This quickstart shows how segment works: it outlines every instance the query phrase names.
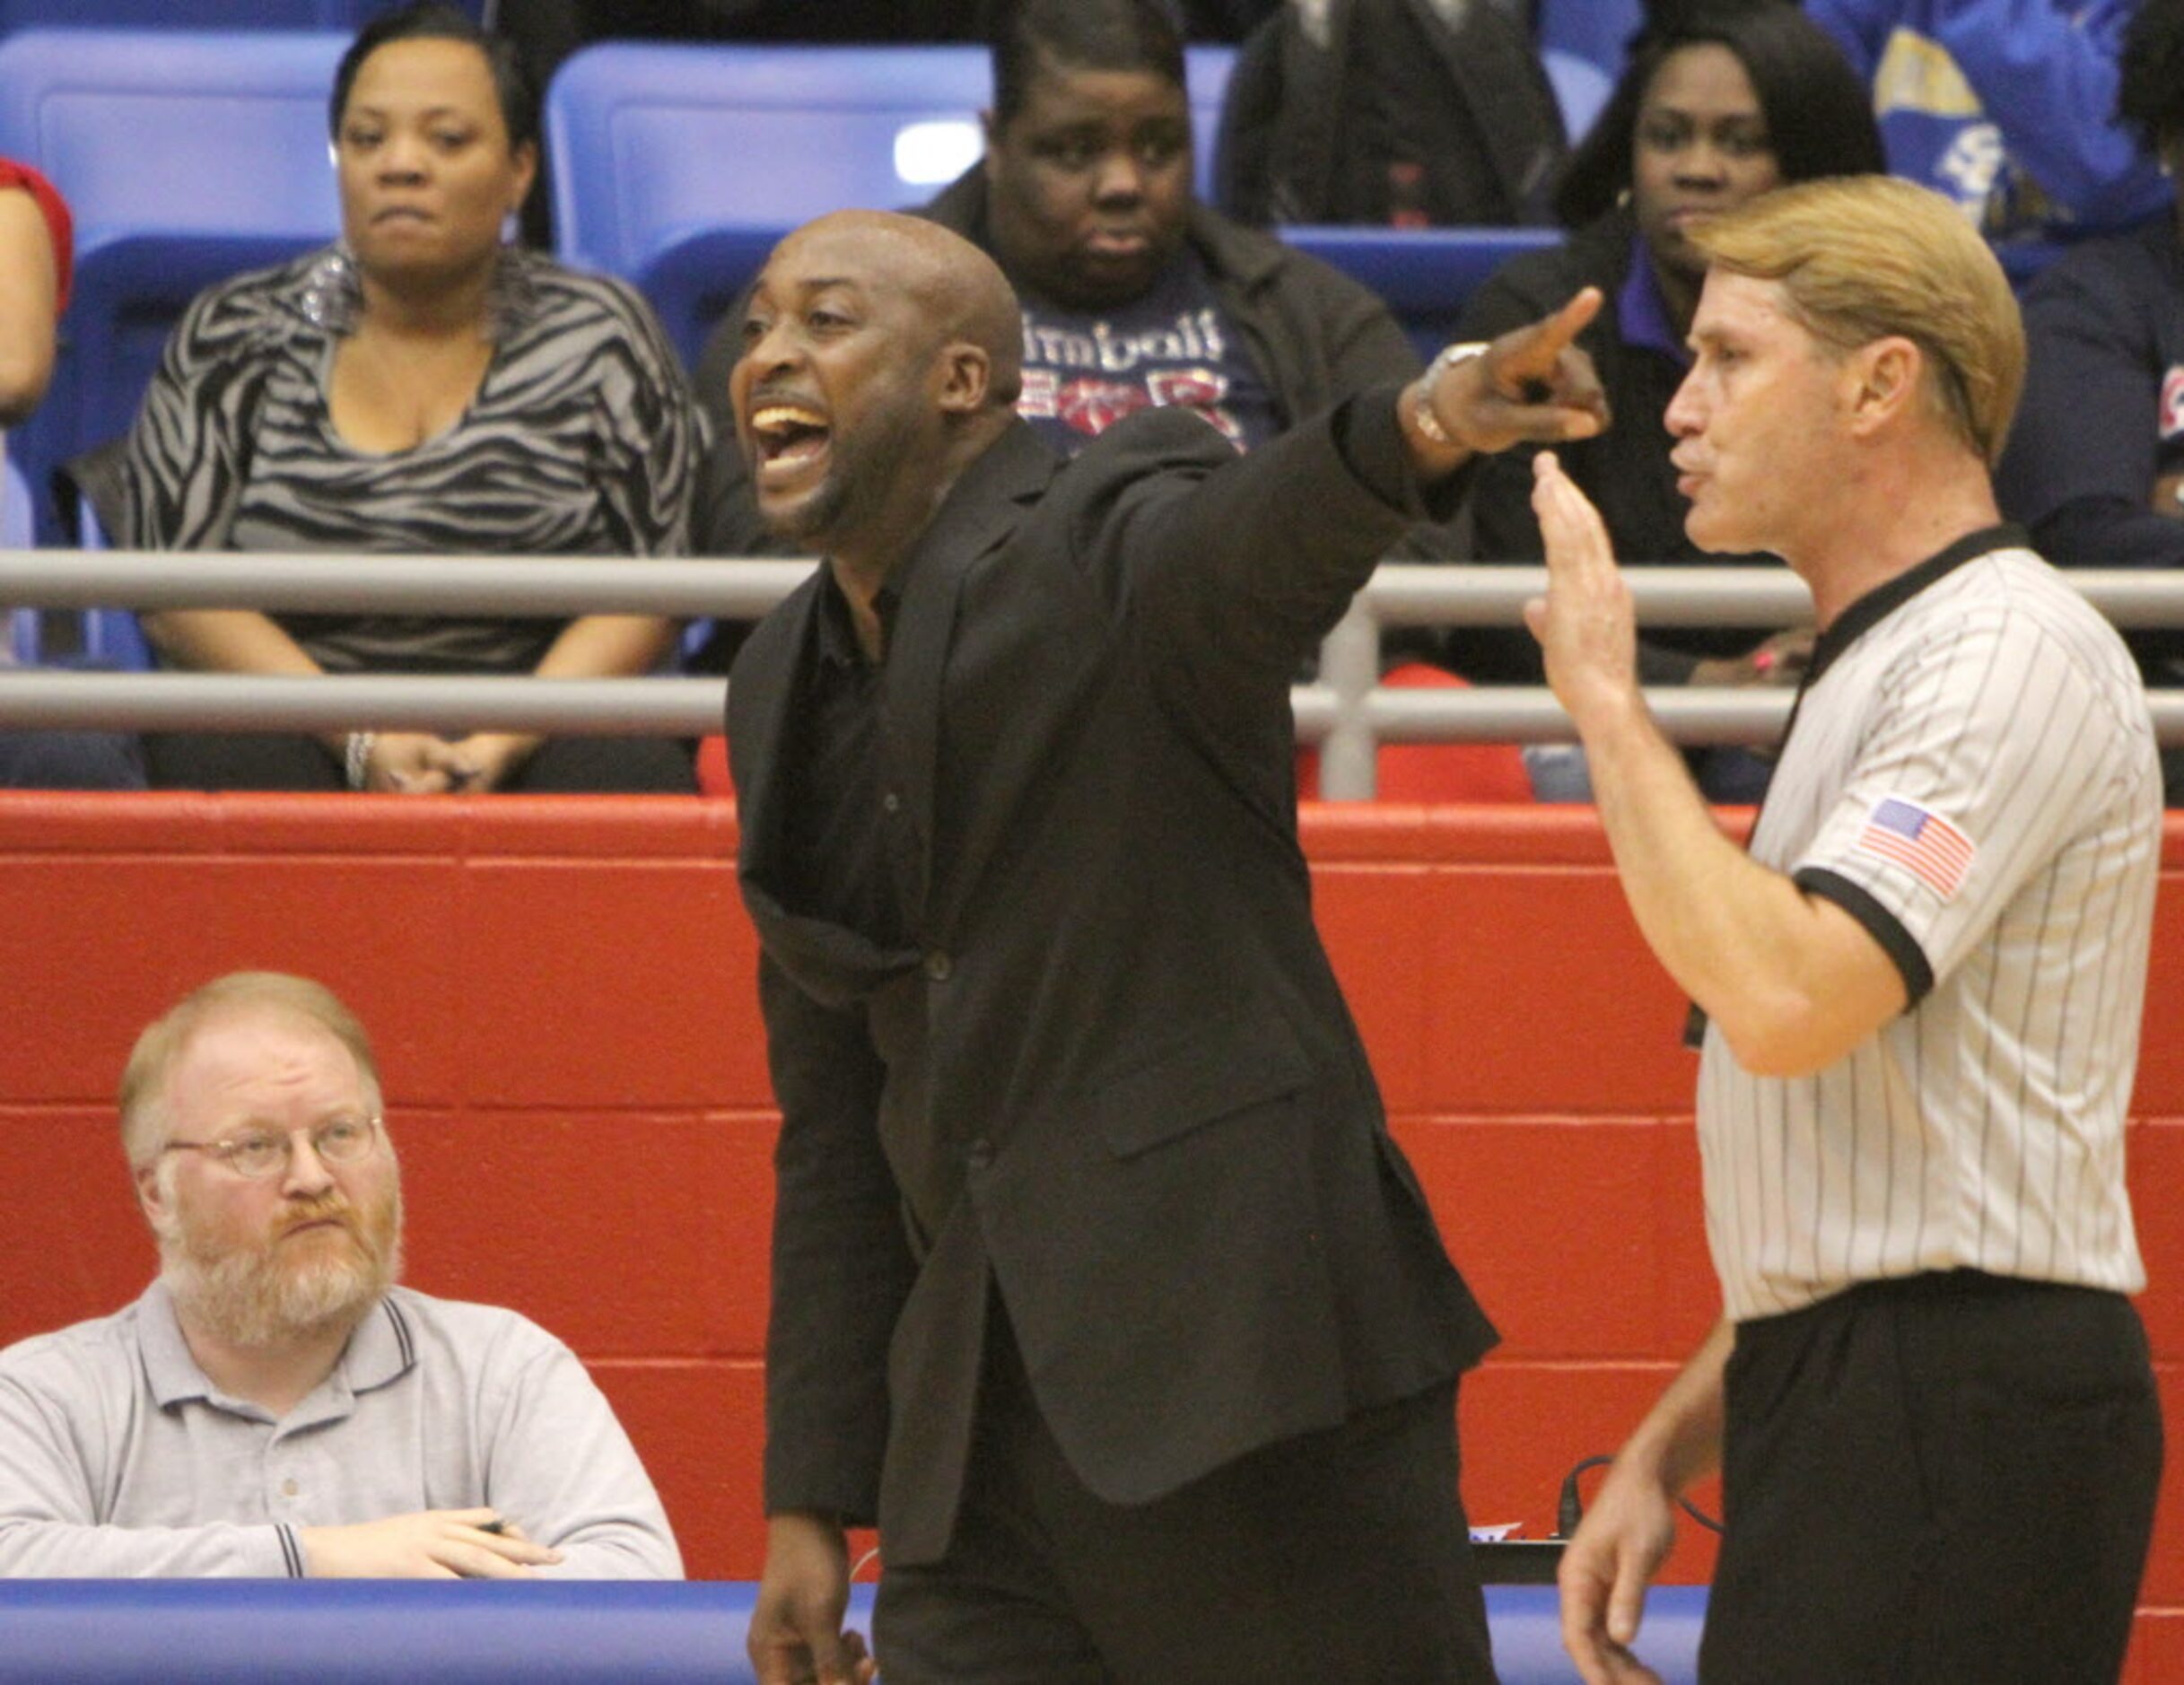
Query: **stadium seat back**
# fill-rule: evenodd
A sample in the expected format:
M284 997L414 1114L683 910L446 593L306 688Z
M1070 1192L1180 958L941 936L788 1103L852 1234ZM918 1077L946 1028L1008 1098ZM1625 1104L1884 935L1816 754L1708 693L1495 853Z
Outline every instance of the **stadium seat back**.
M1537 0L1534 35L1543 57L1559 53L1586 60L1602 71L1610 85L1621 75L1627 42L1646 20L1645 0Z
M31 547L34 544L29 485L13 457L4 451L4 440L0 438L0 549L14 550ZM39 648L39 617L38 609L27 606L6 608L4 631L8 659L22 664L36 663Z
M30 487L17 461L5 449L4 435L0 435L0 549L19 549L30 547L33 542L30 515Z
M53 24L135 29L150 28L208 29L219 28L353 30L374 13L389 9L397 0L0 0L0 34L16 29ZM458 0L473 17L481 17L485 0Z
M48 491L52 469L73 454L127 429L167 332L196 290L249 266L275 261L330 237L338 230L337 198L328 152L326 104L346 32L266 31L249 35L181 30L30 29L0 39L0 153L40 168L69 200L75 221L78 266L52 389L39 413L15 434L48 538L60 529Z
M0 0L0 31L57 24L109 28L334 28L346 22L351 8L347 0Z
M1455 336L1459 318L1472 292L1506 262L1523 253L1558 244L1563 236L1557 229L1504 227L1393 229L1351 226L1292 224L1278 231L1284 240L1334 266L1376 292L1385 301L1423 355L1428 357Z
M579 51L559 69L547 96L547 130L557 246L567 260L633 279L664 242L703 228L725 225L784 230L826 210L851 207L893 209L921 202L979 155L976 115L989 97L986 57L979 48L684 47L607 42Z
M326 113L335 65L349 37L332 31L261 31L245 37L214 31L39 29L0 39L0 153L33 163L53 179L73 207L79 253L87 261L109 240L141 232L290 234L300 240L327 237L338 224Z
M1590 59L1562 48L1548 48L1542 51L1542 64L1562 116L1566 131L1572 147L1584 139L1612 94L1614 81L1602 66Z

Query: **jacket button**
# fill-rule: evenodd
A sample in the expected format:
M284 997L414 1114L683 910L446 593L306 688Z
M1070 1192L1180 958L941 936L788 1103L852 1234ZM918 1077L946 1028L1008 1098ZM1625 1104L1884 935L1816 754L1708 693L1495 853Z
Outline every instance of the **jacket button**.
M883 809L887 814L893 815L899 811L901 805L901 799L897 792L889 790L883 795L881 803Z
M974 1171L983 1171L991 1166L993 1157L993 1150L990 1142L983 1138L974 1141L967 1149L966 1161L969 1168Z
M945 951L935 949L926 953L923 963L923 971L928 979L936 982L947 982L952 974L952 960Z

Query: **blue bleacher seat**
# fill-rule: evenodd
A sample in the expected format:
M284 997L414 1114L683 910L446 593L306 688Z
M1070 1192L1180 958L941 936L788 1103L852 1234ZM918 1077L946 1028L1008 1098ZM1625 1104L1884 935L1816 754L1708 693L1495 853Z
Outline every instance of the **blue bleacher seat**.
M1644 0L1537 0L1534 35L1542 53L1563 52L1590 62L1603 73L1611 84L1621 76L1628 41L1646 20Z
M397 0L0 0L0 33L25 27L57 24L127 28L164 28L334 29L352 31L374 13L389 9ZM457 0L474 17L480 16L484 0Z
M348 0L0 0L0 31L38 25L61 24L130 28L169 27L200 28L240 27L301 28L336 27L348 21Z
M5 450L4 436L0 436L0 549L29 548L33 542L30 515L29 485L15 458Z
M623 276L648 292L686 358L783 231L826 210L849 207L902 208L923 203L982 153L978 114L991 100L990 61L985 48L968 45L872 47L682 46L607 41L574 54L555 74L546 106L557 251L566 261ZM1210 168L1212 136L1235 49L1192 46L1187 69L1201 192Z
M126 609L89 608L80 614L22 606L7 610L5 632L12 659L20 664L83 665L145 671L153 665L149 649L135 614ZM11 452L0 451L0 549L30 548L35 544L29 484ZM95 521L87 514L85 518L95 530Z
M1583 140L1613 91L1613 79L1594 61L1564 48L1545 48L1542 54L1542 64L1554 93L1570 144L1574 146Z
M1286 241L1330 263L1382 296L1423 354L1428 356L1455 336L1457 320L1471 292L1505 262L1520 254L1558 243L1562 237L1559 230L1538 228L1461 227L1403 230L1351 226L1297 224L1278 231Z
M331 31L255 32L247 38L214 31L33 29L0 38L0 153L37 165L58 185L76 217L77 269L52 389L38 414L13 436L39 503L39 534L52 539L63 529L48 493L50 471L68 457L127 430L169 329L190 297L206 284L328 240L339 227L325 113L335 65L350 37Z
M0 450L0 549L25 549L34 543L28 485L14 459ZM37 660L39 639L38 610L28 606L6 609L6 633L9 658L19 663L30 664Z

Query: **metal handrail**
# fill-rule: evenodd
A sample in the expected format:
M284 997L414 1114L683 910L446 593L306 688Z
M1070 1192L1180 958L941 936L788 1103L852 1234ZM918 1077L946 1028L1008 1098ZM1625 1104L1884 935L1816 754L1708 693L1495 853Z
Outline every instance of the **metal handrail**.
M41 607L231 607L328 612L481 613L562 617L598 611L755 619L809 575L810 561L43 551L0 551L0 602ZM703 678L544 679L539 677L405 675L295 677L0 669L0 726L126 729L527 729L569 735L696 735L719 728L725 683ZM1371 796L1377 745L1396 742L1553 742L1571 737L1569 720L1543 687L1393 690L1378 685L1382 631L1392 625L1513 624L1546 584L1540 566L1440 566L1387 563L1376 571L1322 648L1318 679L1292 691L1299 740L1322 746L1322 794L1340 799ZM1786 568L1636 567L1627 574L1639 623L1778 628L1810 620L1810 593ZM1779 735L1791 700L1787 690L1652 689L1647 699L1666 734L1680 743L1766 742ZM2118 626L2184 626L2184 571L2085 570L2063 575ZM2154 726L2164 743L2184 742L2184 691L2153 694Z
M491 614L565 617L597 611L756 618L795 588L816 565L809 560L719 560L547 556L529 557L237 552L168 552L31 549L0 552L0 603L65 607L227 608L342 613Z
M356 554L310 553L0 549L0 602L47 607L238 607L329 611L461 612L561 616L606 609L682 616L756 616L789 592L815 565L808 560ZM1636 566L1626 572L1641 622L1692 625L1787 626L1810 616L1810 592L1787 567ZM1382 624L1516 624L1524 602L1544 590L1545 569L1535 565L1439 565L1383 563L1358 594L1357 603ZM2067 570L2062 576L2118 625L2129 628L2184 624L2184 570Z

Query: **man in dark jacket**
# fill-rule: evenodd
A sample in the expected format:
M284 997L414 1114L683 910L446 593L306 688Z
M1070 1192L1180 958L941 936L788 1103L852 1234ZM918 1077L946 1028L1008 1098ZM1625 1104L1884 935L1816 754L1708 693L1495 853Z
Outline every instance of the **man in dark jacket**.
M1197 417L1158 408L1119 424L1063 463L1016 413L1022 341L1016 298L991 258L926 220L852 212L809 224L779 247L752 292L731 390L757 506L774 530L828 559L747 641L732 674L728 726L740 812L739 883L762 942L761 993L781 1113L768 1354L767 1560L750 1642L764 1685L852 1678L862 1647L843 1637L844 1525L878 1522L885 1559L875 1638L891 1685L1018 1681L1491 1680L1484 1619L1456 1493L1455 1385L1493 1340L1388 1132L1365 1056L1315 932L1295 824L1289 677L1404 525L1445 509L1476 451L1594 434L1603 421L1589 363L1568 346L1599 294L1411 382L1377 386L1241 457Z

